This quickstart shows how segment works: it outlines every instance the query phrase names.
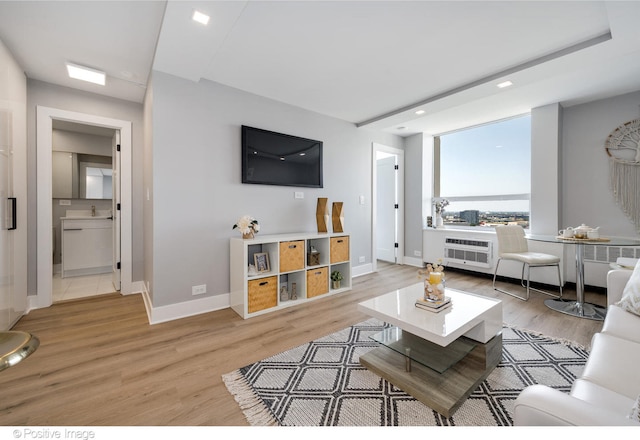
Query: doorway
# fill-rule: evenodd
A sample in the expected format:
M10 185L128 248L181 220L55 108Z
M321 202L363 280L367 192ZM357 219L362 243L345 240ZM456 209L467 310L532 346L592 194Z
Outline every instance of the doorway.
M372 166L373 186L372 196L373 226L372 230L373 258L373 271L377 270L377 260L395 264L402 264L404 252L404 169L404 150L373 143L373 162Z
M118 171L114 170L114 178L119 184L119 209L112 209L114 224L120 224L119 235L120 262L113 261L114 273L117 265L120 284L120 293L125 294L132 293L131 207L131 122L92 115L38 106L37 111L37 207L38 211L37 222L37 288L36 303L31 305L35 308L48 307L53 303L53 270L52 185L53 121L88 125L112 130L114 134L119 133L120 157Z
M119 229L112 214L114 205L118 202L117 179L112 178L117 175L119 154L114 146L119 144L119 130L91 125L54 119L52 123L53 133L52 217L53 227L53 303L120 291L120 286L116 282L114 261L120 261L115 244L120 242ZM70 217L86 216L94 219L75 221ZM82 225L92 229L87 231Z

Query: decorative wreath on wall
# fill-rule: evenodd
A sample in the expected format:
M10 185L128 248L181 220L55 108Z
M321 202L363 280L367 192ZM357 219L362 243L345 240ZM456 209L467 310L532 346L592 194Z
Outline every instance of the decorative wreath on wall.
M610 187L614 195L614 199L621 207L626 216L630 218L635 225L636 231L640 233L640 119L635 119L616 128L606 139L605 148L610 161Z

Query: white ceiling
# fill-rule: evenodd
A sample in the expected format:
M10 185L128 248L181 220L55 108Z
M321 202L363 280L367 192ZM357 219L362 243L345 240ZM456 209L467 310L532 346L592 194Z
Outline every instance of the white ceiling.
M422 131L437 134L526 112L532 108L558 102L569 106L640 89L640 1L479 1L168 1L46 1L42 2L0 1L0 37L30 78L142 103L151 68L195 81L209 80L354 123L360 127L382 130L404 136ZM65 60L106 71L108 76L105 88L66 78ZM194 8L211 15L211 23L206 27L190 20ZM495 85L506 78L514 82L512 87L500 90ZM419 108L426 111L421 117L414 113Z

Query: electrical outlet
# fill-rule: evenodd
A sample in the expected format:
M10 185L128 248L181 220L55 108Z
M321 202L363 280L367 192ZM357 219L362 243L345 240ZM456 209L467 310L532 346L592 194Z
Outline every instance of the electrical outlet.
M421 256L421 251L416 251L418 250L414 251L414 256L419 257Z
M361 256L360 258L359 256L359 261L360 263L364 263L366 259L365 260L365 256Z
M294 192L294 198L297 199L304 199L304 192Z
M59 205L62 206L69 206L71 205L71 201L69 200L59 200Z
M192 286L192 295L198 295L205 294L206 292L206 284L202 284L204 285Z

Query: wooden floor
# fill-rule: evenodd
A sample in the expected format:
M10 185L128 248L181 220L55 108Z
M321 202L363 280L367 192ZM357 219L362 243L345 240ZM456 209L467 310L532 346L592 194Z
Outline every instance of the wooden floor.
M230 426L246 425L246 421L238 406L223 384L220 376L238 368L364 320L368 317L357 310L357 302L418 282L415 267L380 264L378 272L353 279L352 291L258 317L244 320L229 309L150 326L141 295L122 296L115 294L56 304L50 308L35 310L21 319L14 329L32 332L40 338L41 346L29 359L0 373L0 425L70 425L93 426L116 425L207 425ZM497 292L491 288L491 279L460 272L448 271L446 286L502 299L504 320L508 324L589 345L592 335L601 329L601 322L571 317L550 310L542 304L546 296L534 292L527 303ZM587 292L586 301L603 305L607 300L602 293ZM575 292L567 289L565 297L575 299Z

